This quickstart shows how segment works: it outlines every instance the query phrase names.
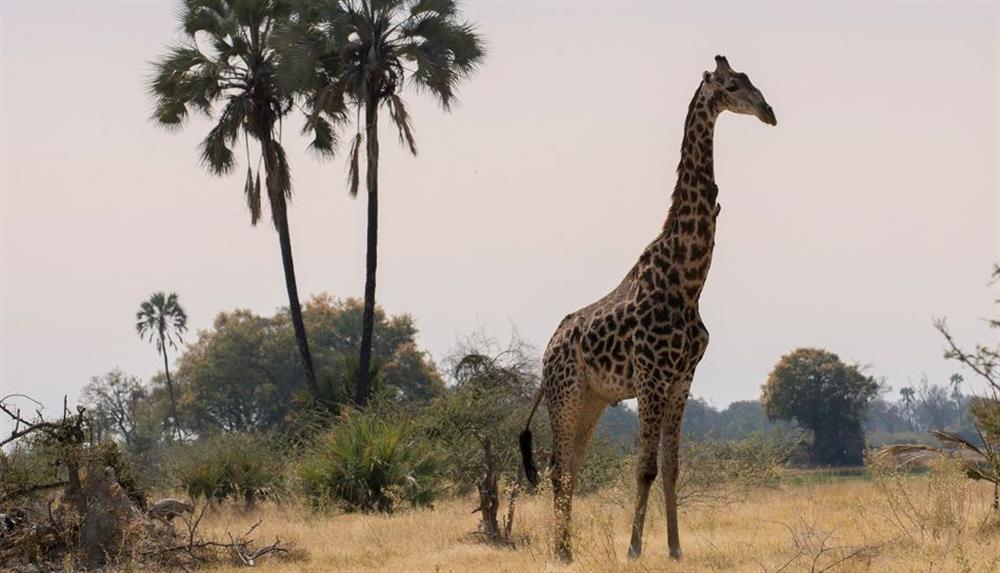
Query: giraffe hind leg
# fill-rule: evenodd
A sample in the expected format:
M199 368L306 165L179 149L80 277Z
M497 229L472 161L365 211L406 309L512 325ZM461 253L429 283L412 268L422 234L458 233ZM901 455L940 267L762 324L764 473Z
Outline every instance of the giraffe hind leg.
M554 495L555 529L555 551L559 559L565 562L572 562L571 525L572 501L576 475L579 430L584 411L583 392L576 380L564 380L557 385L559 389L546 398L549 412L552 430L551 477Z

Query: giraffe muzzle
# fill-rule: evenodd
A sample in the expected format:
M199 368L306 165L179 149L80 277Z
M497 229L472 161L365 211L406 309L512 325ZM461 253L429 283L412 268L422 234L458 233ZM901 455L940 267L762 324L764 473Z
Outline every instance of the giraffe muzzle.
M765 123L774 126L778 123L772 107L768 104L764 104L760 110L759 119Z

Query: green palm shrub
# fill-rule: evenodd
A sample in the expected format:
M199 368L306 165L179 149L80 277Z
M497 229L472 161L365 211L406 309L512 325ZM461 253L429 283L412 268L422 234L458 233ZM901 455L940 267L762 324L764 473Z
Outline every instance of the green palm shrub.
M272 438L268 435L231 433L200 439L197 444L180 448L175 454L179 484L190 496L221 502L225 500L241 500L247 505L253 505L256 501L279 498L283 486L284 460Z
M429 506L442 491L439 473L439 457L432 447L415 432L411 431L407 423L393 417L382 419L371 413L353 412L344 416L339 423L317 441L301 462L297 471L300 488L316 507L337 504L349 511L366 511L391 512L403 505L418 506Z

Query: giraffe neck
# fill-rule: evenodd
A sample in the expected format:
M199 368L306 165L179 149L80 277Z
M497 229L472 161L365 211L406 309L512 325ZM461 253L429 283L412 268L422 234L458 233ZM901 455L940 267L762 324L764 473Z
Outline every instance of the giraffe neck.
M671 273L670 285L678 288L675 292L687 302L696 302L706 279L714 247L715 225L718 212L717 196L718 190L714 178L713 149L714 127L720 111L716 100L708 96L706 91L700 85L690 104L686 120L677 180L672 197L672 204L659 241L664 250L671 269L676 269L677 274Z

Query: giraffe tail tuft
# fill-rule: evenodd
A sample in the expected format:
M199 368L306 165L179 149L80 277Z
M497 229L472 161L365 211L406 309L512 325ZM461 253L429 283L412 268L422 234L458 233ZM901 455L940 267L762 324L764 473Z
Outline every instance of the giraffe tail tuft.
M532 446L532 433L527 427L520 435L519 439L520 449L522 456L522 460L526 478L532 486L538 486L538 472L533 459Z

